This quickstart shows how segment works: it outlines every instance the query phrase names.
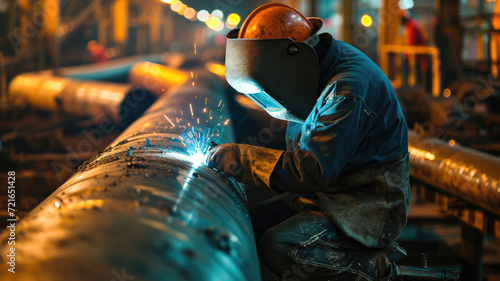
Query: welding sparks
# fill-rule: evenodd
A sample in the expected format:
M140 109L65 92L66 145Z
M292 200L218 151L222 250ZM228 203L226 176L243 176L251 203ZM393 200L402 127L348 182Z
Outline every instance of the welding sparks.
M174 128L175 126L175 124L165 115L163 116L171 123Z
M189 111L186 107L178 109L174 112L176 116L170 116L164 115L165 118L172 126L177 127L185 128L181 138L182 142L186 144L189 154L189 158L197 165L205 164L210 147L221 138L223 127L230 124L230 119L223 115L222 110L226 107L222 100L217 101L209 101L207 97L201 100L202 97L195 96L193 102L189 103ZM188 116L180 118L184 115L184 111L188 111ZM215 111L210 109L216 108Z
M198 53L197 52L196 47L196 43L194 43L194 54Z
M190 154L192 160L196 165L205 164L209 155L209 153L213 143L217 143L220 139L222 132L222 128L218 127L204 129L196 127L192 127L185 130L182 134L181 138L183 142L186 146Z

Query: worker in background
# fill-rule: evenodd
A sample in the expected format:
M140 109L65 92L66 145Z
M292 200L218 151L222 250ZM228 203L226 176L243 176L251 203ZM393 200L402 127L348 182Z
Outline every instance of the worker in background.
M401 10L402 22L404 29L404 41L405 45L410 46L427 46L428 44L426 39L422 28L416 20L412 18L410 12L407 10ZM429 86L425 85L430 82L429 77L430 76L428 72L430 70L429 65L429 56L425 54L416 54L417 68L417 83L422 83L425 89L430 89L430 84ZM408 60L409 56L406 56L407 63L406 61L407 68L412 67L416 67L413 65L409 65Z
M93 63L96 63L108 61L108 56L107 56L105 47L94 40L92 40L88 42L86 46L89 53L91 57Z
M208 165L246 184L269 189L281 195L259 204L250 211L260 258L268 268L285 280L388 280L394 272L391 256L398 252L394 243L406 224L410 200L408 161L407 127L392 85L382 71L365 55L350 45L336 40L329 33L317 34L323 20L316 18L307 18L291 7L281 4L267 4L252 11L240 29L229 32L226 53L226 80L238 91L244 93L273 117L288 121L286 136L286 148L280 150L235 143L222 144L213 149L209 158Z

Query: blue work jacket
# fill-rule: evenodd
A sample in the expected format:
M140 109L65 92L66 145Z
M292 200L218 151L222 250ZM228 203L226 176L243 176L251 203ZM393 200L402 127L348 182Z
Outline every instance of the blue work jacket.
M407 125L390 81L375 63L360 51L344 42L335 40L328 34L322 34L320 39L332 41L320 64L320 82L321 92L315 106L304 124L289 122L286 134L287 149L281 155L270 176L269 187L275 191L301 194L316 193L318 199L316 203L346 235L371 248L384 248L394 242L406 224L411 196L408 171L408 144Z

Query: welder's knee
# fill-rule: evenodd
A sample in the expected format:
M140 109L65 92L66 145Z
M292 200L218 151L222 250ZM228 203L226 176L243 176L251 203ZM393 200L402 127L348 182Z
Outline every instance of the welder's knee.
M258 248L259 256L262 262L271 270L275 273L278 274L288 267L294 263L289 254L293 246L286 242L290 237L286 237L288 234L286 232L271 228L264 232L264 233L261 237L258 244Z

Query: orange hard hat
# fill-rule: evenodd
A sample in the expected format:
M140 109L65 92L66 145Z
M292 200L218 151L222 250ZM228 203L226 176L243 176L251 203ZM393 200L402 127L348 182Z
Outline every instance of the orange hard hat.
M316 31L311 21L294 8L284 4L278 3L269 3L261 6L254 10L245 20L238 34L238 38L253 39L279 39L290 38L297 42L301 42L306 40Z

